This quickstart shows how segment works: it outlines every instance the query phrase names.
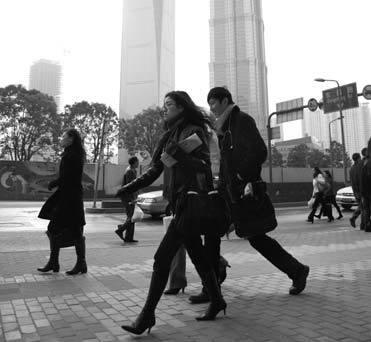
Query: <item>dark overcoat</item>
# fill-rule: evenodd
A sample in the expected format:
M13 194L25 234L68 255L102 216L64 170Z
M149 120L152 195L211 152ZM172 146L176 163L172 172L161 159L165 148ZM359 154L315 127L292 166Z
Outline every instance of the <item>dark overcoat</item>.
M38 217L44 219L51 220L49 227L56 227L70 230L81 229L81 227L85 225L85 219L83 201L83 189L82 185L83 163L82 157L70 147L67 147L63 153L59 168L59 175L57 179L50 182L49 187L52 188L57 187L57 190L49 197L40 210Z
M269 197L266 191L266 184L262 180L261 175L262 165L266 159L267 155L267 148L256 126L254 119L246 113L240 111L239 107L235 105L218 133L218 137L220 152L219 188L221 193L225 196L230 205L231 210L232 220L236 226L236 233L241 236L248 237L265 233L274 229L277 224L273 207ZM243 197L244 189L247 183L252 183L254 195L250 197Z
M184 123L180 121L163 135L157 147L152 159L150 168L142 175L124 187L128 193L134 192L153 183L162 173L164 173L163 190L163 197L169 201L176 216L179 209L179 199L184 192L195 187L201 190L208 191L212 189L212 179L206 176L211 173L210 153L208 144L209 138L206 131L201 127L196 125ZM189 154L183 152L177 143L196 133L203 143ZM177 162L174 166L168 167L162 162L161 157L164 151L171 155Z

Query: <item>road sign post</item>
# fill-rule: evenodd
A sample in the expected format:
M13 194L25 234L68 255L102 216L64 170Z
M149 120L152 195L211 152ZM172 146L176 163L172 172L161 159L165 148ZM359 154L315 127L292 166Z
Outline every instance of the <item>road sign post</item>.
M339 109L344 110L354 108L359 106L358 100L357 87L355 82L350 84L344 85L329 89L323 91L323 110L324 114L326 114L339 111Z
M303 118L303 109L309 107L306 105L303 106L303 98L296 99L279 103L276 106L277 111L272 113L268 117L267 125L268 147L268 151L269 173L269 182L272 183L272 161L271 140L276 138L278 130L277 131L275 126L272 130L271 126L270 121L273 115L277 115L277 123L281 123L296 120Z

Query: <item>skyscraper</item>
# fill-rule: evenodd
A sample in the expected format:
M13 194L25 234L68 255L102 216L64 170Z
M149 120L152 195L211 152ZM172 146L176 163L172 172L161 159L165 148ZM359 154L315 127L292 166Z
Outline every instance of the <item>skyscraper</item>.
M368 103L361 103L359 107L345 110L343 111L344 119L344 129L346 150L349 156L356 152L360 153L361 149L367 146L367 142L371 135L371 115L369 105ZM314 136L324 143L325 148L329 148L329 138L330 136L329 129L331 129L331 140L340 143L342 142L341 135L340 120L336 120L339 118L339 112L327 114L323 114L322 110L317 110L315 113L305 109L302 124L302 130L303 136L307 135ZM333 121L331 125L329 121Z
M40 59L32 64L30 68L29 83L29 89L35 89L47 94L53 97L56 103L58 112L60 110L61 98L61 90L62 68L59 62L44 59Z
M210 75L210 86L227 86L241 109L253 116L257 124L258 128L262 129L266 127L268 111L267 70L265 61L264 28L262 17L262 11L261 0L211 0L210 11L210 63L209 67Z
M175 27L174 23L175 9L174 0L124 0L122 39L121 66L119 118L130 118L148 107L162 105L164 95L170 90L174 90L175 82Z

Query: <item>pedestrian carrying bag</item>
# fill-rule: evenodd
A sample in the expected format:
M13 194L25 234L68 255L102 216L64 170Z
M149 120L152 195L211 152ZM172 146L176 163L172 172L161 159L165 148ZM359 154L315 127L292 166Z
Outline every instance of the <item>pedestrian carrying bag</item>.
M216 189L208 192L195 191L191 190L183 193L182 197L179 201L179 206L176 212L176 217L175 217L177 226L184 234L197 235L214 235L223 236L229 228L230 222L230 216L228 207L226 202Z

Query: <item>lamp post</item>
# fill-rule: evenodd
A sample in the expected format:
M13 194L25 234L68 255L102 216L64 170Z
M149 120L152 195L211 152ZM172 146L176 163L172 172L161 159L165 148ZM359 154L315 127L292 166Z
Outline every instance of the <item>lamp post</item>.
M331 171L332 177L334 177L333 172L333 167L332 150L332 146L331 129L331 123L332 123L340 119L341 118L336 118L332 120L329 123L329 143L330 155L330 159Z
M330 79L316 78L315 81L318 82L335 82L337 85L337 97L339 112L340 117L339 115L341 129L342 145L343 164L344 178L344 182L346 186L347 184L347 176L346 155L345 143L344 128L343 118L342 107L342 103L341 98L342 94L341 92L341 88L338 81L336 80Z

